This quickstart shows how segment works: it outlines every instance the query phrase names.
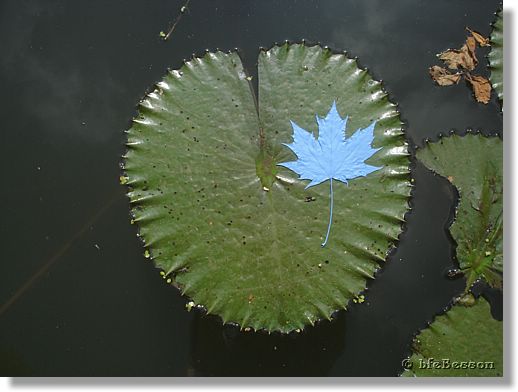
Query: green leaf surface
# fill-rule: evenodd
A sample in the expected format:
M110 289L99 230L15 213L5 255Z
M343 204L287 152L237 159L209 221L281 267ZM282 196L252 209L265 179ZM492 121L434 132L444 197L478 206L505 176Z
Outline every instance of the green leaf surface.
M503 38L504 34L503 29L503 16L501 10L496 13L496 19L493 24L493 29L490 36L491 51L488 55L491 73L490 76L490 80L493 87L497 93L500 101L503 103L504 96L503 75Z
M125 167L134 220L155 264L164 271L164 277L210 313L247 328L286 332L302 328L322 318L329 319L334 311L345 308L349 300L366 287L400 233L410 191L408 153L398 112L381 87L366 71L358 68L356 61L318 46L309 47L303 44L285 44L259 53L258 107L238 54L218 52L188 61L178 70L170 72L140 104L140 113L129 131ZM325 116L334 99L341 115L349 115L348 134L377 120L373 145L382 149L369 160L372 165L385 167L379 171L336 188L333 225L333 239L324 249L320 246L328 224L329 185L325 183L306 190L307 181L301 181L296 174L276 164L295 158L281 143L291 143L291 120L308 130L316 131L315 114Z
M459 191L460 199L456 214L456 218L450 229L451 234L457 245L457 257L461 269L465 273L467 280L467 290L479 278L483 278L494 287L502 287L503 261L502 243L503 237L503 219L502 215L503 191L502 175L503 157L502 139L496 137L468 134L463 137L453 135L442 139L438 142L429 144L423 149L417 150L417 158L423 162L426 166L440 175L446 177Z
M459 304L454 306L444 314L437 317L431 325L420 332L413 342L413 354L408 361L402 376L411 377L452 377L475 376L498 377L503 376L503 323L494 319L491 314L489 304L482 298L477 300L474 306L468 307Z

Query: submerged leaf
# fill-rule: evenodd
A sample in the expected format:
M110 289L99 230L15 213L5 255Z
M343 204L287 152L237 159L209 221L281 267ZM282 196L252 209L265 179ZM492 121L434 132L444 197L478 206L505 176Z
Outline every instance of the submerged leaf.
M430 75L437 84L441 86L446 86L456 84L460 81L462 74L458 73L452 74L447 69L437 66L431 66L429 70Z
M476 101L486 104L489 102L491 93L491 86L488 80L482 76L474 75L470 75L468 72L465 76L466 81L469 83L473 91Z
M318 126L318 138L300 127L291 120L291 125L293 129L293 143L284 145L291 149L298 159L295 161L279 163L278 166L283 166L299 174L300 179L312 181L306 186L306 189L330 179L330 198L331 202L329 223L327 234L322 246L326 246L332 221L333 205L333 179L343 182L348 185L348 180L365 176L381 168L366 164L365 161L382 148L372 148L371 144L374 139L374 132L375 122L365 129L359 129L348 139L345 133L347 118L341 118L336 107L336 102L334 102L326 118L320 118L317 114L316 119Z
M453 238L457 244L457 258L461 269L466 275L467 291L477 279L483 278L493 287L502 287L503 258L502 247L503 233L502 198L503 194L502 175L502 140L497 137L485 137L481 135L468 134L463 137L453 135L438 142L429 144L423 149L417 150L417 158L423 162L426 166L442 176L449 179L459 192L460 198L455 220L450 229Z
M258 63L258 106L255 101L248 77L237 54L218 52L188 61L181 69L170 72L141 103L138 116L128 134L128 148L125 167L133 216L153 261L192 302L228 322L238 323L241 327L286 332L304 328L320 319L329 319L336 310L345 308L374 275L400 232L410 191L408 153L398 113L377 81L373 80L367 71L358 68L355 60L320 47L301 44L285 44L260 52ZM322 184L306 189L307 183L278 163L292 160L293 154L281 144L289 141L292 134L291 119L309 132L316 132L315 113L325 116L333 99L338 112L349 114L347 137L354 130L376 121L373 145L381 149L371 159L371 165L382 168L335 190L335 213L333 219L333 239L323 248L319 246L328 221L328 186Z
M503 323L492 318L489 305L486 300L479 298L473 306L455 305L444 314L437 317L431 325L423 330L414 339L412 356L404 362L405 367L402 376L411 377L470 377L474 376L499 377L503 376Z

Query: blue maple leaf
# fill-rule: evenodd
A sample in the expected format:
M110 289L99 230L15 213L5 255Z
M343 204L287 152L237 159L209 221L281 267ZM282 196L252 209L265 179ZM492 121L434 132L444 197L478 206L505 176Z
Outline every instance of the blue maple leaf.
M290 120L293 130L293 144L282 143L295 153L298 159L295 161L279 163L278 165L288 168L298 174L300 179L311 180L306 189L330 179L330 215L325 241L320 245L325 246L328 240L331 226L333 210L333 179L343 182L347 185L349 180L367 175L382 168L366 164L365 161L381 148L372 148L371 144L374 138L375 121L365 129L359 129L347 139L345 133L347 117L341 118L336 107L336 102L333 102L331 109L325 118L321 118L316 114L316 119L318 126L318 139L311 133L301 128L294 122Z

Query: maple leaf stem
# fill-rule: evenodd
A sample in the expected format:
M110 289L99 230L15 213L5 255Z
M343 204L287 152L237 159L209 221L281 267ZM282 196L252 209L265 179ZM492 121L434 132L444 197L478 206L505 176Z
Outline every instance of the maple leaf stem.
M325 240L321 245L323 247L327 244L330 232L331 224L332 224L333 206L333 198L334 200L333 193L333 180L331 177L330 182L330 215L329 220L328 227Z

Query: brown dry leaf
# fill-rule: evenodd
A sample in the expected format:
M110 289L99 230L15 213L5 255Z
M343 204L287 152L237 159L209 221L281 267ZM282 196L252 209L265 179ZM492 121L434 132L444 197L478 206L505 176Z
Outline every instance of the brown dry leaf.
M433 66L429 68L429 73L431 77L438 85L443 86L453 85L458 83L461 77L460 73L451 74L447 69L437 66Z
M476 48L476 40L473 38L475 37L467 37L466 41L466 45L468 49L471 56L476 60L475 52Z
M468 72L465 76L466 80L470 83L475 97L477 101L485 104L489 103L491 91L491 86L488 80L482 76L474 75L470 75Z
M486 38L484 37L479 33L470 29L469 27L466 27L466 30L471 33L471 34L478 44L482 47L486 46L490 46L490 42L489 38Z
M439 59L443 60L450 69L458 69L459 66L465 69L470 71L474 69L478 62L475 54L476 40L472 37L468 37L465 44L459 50L455 49L450 49L441 53L438 55Z
M446 51L439 54L438 57L441 61L442 59L450 69L458 69L459 65L464 61L460 51L459 51L455 49L450 49Z

